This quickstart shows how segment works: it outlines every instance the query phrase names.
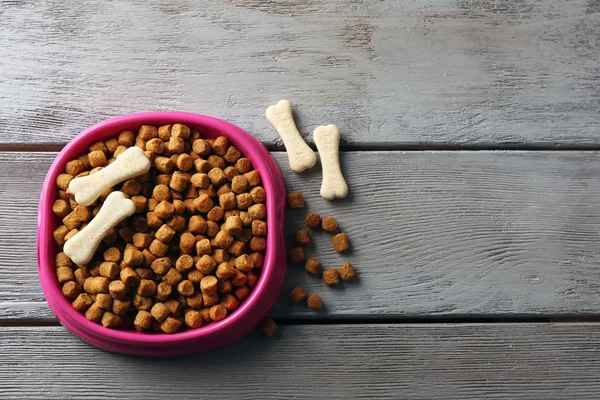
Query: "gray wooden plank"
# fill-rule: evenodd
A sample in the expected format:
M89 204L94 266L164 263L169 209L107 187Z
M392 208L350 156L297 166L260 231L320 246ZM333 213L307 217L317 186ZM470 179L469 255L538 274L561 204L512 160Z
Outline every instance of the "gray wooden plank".
M327 202L319 197L320 167L300 175L291 172L284 153L272 153L282 169L288 189L303 191L308 209L288 212L288 233L301 226L305 213L309 210L337 217L343 230L349 235L353 251L346 255L337 255L331 247L329 233L314 232L315 244L307 248L307 255L320 259L327 269L351 260L359 272L358 280L339 287L326 287L319 278L306 274L302 267L290 265L283 295L274 311L275 317L296 319L329 318L376 318L516 316L552 316L591 315L600 313L600 254L597 247L600 242L600 211L596 205L600 192L600 157L594 152L342 152L343 167L350 187L350 195L342 201ZM45 172L55 153L18 153L0 153L0 253L0 319L27 320L52 319L37 282L35 235L38 195ZM291 303L285 292L298 284L323 297L327 309L317 313Z
M1 49L0 75L0 144L64 143L87 126L107 118L132 112L169 109L197 112L224 118L248 130L272 147L281 144L264 117L265 107L283 97L295 103L300 130L311 140L312 131L320 124L337 123L342 129L345 146L530 146L599 146L600 74L600 6L597 1L475 0L432 0L425 3L388 0L268 1L242 0L162 1L117 0L109 2L69 0L52 0L43 2L0 0Z
M358 398L397 399L463 399L467 398L524 399L540 398L591 399L600 397L597 372L600 365L600 328L599 324L427 325L347 325L281 326L278 339L268 339L257 332L229 347L202 355L171 359L144 359L115 355L95 349L77 340L61 327L0 328L0 391L3 397L14 399L41 398L166 399L208 398L221 399L296 399L303 398L338 399Z

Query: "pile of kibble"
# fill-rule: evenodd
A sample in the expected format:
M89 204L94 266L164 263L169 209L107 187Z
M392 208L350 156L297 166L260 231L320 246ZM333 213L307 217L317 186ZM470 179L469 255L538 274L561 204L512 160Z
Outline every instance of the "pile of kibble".
M57 177L58 198L53 205L53 212L62 219L62 225L54 230L53 238L61 250L56 257L57 277L65 297L72 301L72 306L89 320L110 328L175 333L184 327L197 328L204 323L222 320L245 300L258 280L257 270L263 266L267 232L265 200L266 196L259 174L227 138L202 138L200 133L180 124L157 126L143 125L137 132L123 131L117 137L95 143L89 147L89 153L67 163L64 172ZM118 189L133 201L137 211L107 234L91 262L86 265L75 265L62 250L64 243L87 225L98 212L107 196ZM140 147L153 166L148 173L122 183L103 193L93 205L85 207L77 204L67 189L72 179L97 172L111 163L130 146Z

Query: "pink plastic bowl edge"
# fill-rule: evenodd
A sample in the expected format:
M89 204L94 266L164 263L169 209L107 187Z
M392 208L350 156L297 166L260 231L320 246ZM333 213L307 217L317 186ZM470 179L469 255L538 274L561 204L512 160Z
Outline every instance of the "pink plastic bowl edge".
M254 329L273 307L280 293L285 275L286 256L283 230L285 207L285 187L278 167L264 146L252 136L240 128L223 120L198 114L179 112L149 112L122 116L104 121L85 130L67 144L58 155L48 171L41 193L38 218L38 271L43 292L51 309L61 324L82 340L104 350L123 354L149 357L186 355L205 351L224 346L238 340ZM134 130L145 124L160 125L177 122L193 127L207 137L227 136L260 173L267 196L267 221L269 228L265 258L259 281L249 296L236 311L223 320L203 327L174 334L143 333L108 329L87 320L84 316L73 309L69 301L63 296L55 274L55 257L57 250L51 235L58 221L51 209L57 195L56 178L63 170L66 162L84 153L92 143L113 137L123 130Z

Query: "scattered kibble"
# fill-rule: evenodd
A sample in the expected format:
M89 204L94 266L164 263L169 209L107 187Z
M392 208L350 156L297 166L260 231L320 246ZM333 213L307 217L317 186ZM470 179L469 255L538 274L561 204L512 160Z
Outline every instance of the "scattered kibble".
M304 208L304 202L303 195L299 192L292 192L287 194L287 202L289 207L293 209Z
M298 246L304 246L308 245L311 241L310 231L309 233L308 229L303 229L296 231L294 235L296 242Z
M339 275L341 279L345 281L353 278L356 276L356 272L352 264L348 262L341 266L338 270Z
M329 269L331 270L327 270L323 271L323 280L326 285L330 286L336 284L340 283L340 277L338 271L334 269Z
M340 233L333 236L332 239L333 246L336 252L340 253L345 251L348 250L349 245L347 235L344 233Z
M300 247L296 247L289 250L288 254L290 262L296 264L304 262L305 258L304 252L302 248Z
M306 291L302 287L298 286L297 286L290 291L289 296L294 302L299 303L303 302L307 297L308 295Z
M336 219L332 216L328 216L322 219L321 226L324 231L331 232L335 232L338 227L338 223Z
M323 302L320 296L316 294L311 294L307 299L307 305L309 309L316 310L321 309L323 306Z
M263 331L267 336L271 337L276 333L277 329L277 325L274 320L269 317L262 321L261 325L260 326Z
M305 219L305 223L308 227L313 229L317 228L321 226L321 217L316 213L312 212L307 215Z
M322 270L322 266L320 262L317 260L309 257L305 264L305 270L310 273L317 276L321 274Z

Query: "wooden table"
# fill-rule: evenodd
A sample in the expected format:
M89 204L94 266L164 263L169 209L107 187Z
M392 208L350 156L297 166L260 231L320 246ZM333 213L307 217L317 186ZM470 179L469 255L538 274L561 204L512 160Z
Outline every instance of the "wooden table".
M433 0L423 1L365 0L252 0L190 1L0 0L0 398L253 398L262 399L313 398L599 398L600 364L600 217L600 2L596 0ZM310 250L329 268L350 260L360 273L357 281L333 289L296 267L289 267L285 290L272 314L281 326L277 337L270 340L258 332L228 348L184 359L139 359L105 353L80 342L57 323L46 304L37 279L35 234L38 197L42 181L57 151L78 132L103 119L132 112L169 109L202 113L227 119L257 136L274 154L290 190L302 190L310 210L337 216L352 242L352 254L341 257L331 251L326 234L316 234L317 245ZM281 142L264 117L265 108L283 97L294 102L298 127L310 143L315 126L336 122L343 134L341 160L352 193L343 201L327 202L319 197L320 167L298 176L290 171ZM322 295L327 309L318 313L291 303L285 292L297 284ZM289 212L289 231L302 222L303 212Z

